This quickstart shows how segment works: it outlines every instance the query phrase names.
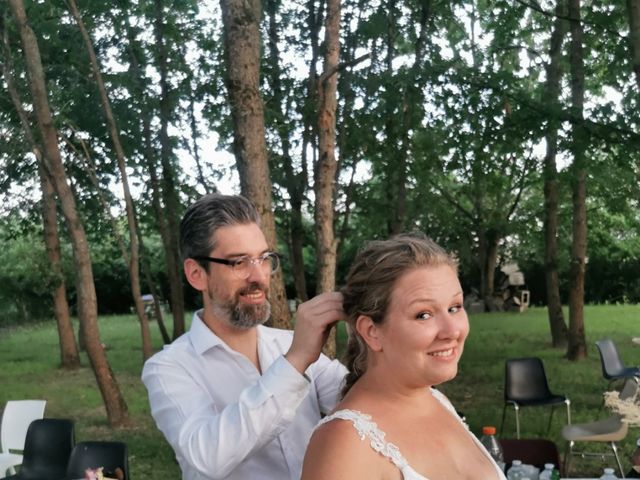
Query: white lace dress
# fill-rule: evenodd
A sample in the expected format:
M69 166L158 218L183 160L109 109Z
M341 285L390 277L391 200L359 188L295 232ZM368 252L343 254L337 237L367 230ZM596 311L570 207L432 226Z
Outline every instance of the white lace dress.
M397 446L390 442L384 441L385 433L379 429L376 423L372 421L371 416L355 410L343 409L323 418L316 427L336 419L348 420L352 422L359 435L361 440L369 439L372 449L386 457L400 469L404 480L429 480L414 470L402 455ZM474 441L485 454L495 468L496 472L496 479L501 480L506 480L504 473L475 436L469 430L467 426L458 416L454 408L445 396L437 390L431 389L433 396L443 404L465 428Z

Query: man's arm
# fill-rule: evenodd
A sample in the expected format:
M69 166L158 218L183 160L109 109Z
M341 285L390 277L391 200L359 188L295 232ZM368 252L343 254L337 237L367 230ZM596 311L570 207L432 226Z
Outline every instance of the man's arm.
M171 363L163 363L162 359L150 360L144 367L142 378L148 390L152 414L159 428L175 451L195 469L207 478L214 479L226 477L253 452L268 443L286 428L294 418L297 409L309 391L309 382L294 369L282 356L266 370L257 382L243 391L236 403L230 404L220 411L211 403L210 397L202 385L192 377L184 367Z

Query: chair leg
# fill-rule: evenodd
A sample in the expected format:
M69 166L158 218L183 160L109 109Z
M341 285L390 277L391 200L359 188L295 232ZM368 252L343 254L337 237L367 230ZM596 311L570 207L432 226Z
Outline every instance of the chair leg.
M502 437L504 424L507 406L506 402L503 407L502 422L501 420L500 432L499 436Z
M570 463L572 455L572 450L574 445L574 441L568 441L565 447L564 459L561 471L563 477L567 477L570 472Z
M520 432L519 413L519 406L516 404L514 404L515 415L516 419L516 438L519 439L520 439Z
M566 399L565 402L567 410L567 421L570 426L571 424L571 413L570 409L571 403L570 399Z
M555 408L555 404L551 406L551 411L549 417L547 432L546 433L547 437L549 436L550 428L551 428L552 420Z
M619 468L621 476L621 478L626 478L623 469L621 462L618 455L618 450L617 446L615 442L611 442L611 447Z

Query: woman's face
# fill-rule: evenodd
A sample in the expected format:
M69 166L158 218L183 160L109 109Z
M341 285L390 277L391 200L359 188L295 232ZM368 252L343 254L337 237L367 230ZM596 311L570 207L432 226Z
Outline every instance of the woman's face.
M455 270L447 265L419 267L404 274L396 282L392 292L388 311L384 321L379 327L380 331L381 359L394 375L400 376L412 386L417 387L436 385L454 378L457 373L457 367L469 329L468 319L463 306L463 293Z

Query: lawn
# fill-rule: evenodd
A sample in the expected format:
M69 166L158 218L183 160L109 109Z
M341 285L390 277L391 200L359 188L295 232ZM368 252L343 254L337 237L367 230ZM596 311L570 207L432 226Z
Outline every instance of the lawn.
M170 479L179 477L179 470L170 448L156 429L150 416L145 389L139 379L142 363L139 328L135 316L106 316L100 318L100 331L113 369L127 402L132 421L130 427L113 430L107 425L105 411L86 357L80 370L71 372L58 369L59 353L54 321L21 328L0 330L0 406L10 399L43 398L47 400L45 416L75 419L77 440L104 439L125 441L129 445L131 474L136 479L152 474L156 478ZM442 387L459 411L464 412L472 432L478 433L484 424L500 426L503 402L504 363L507 358L536 355L543 359L552 392L570 396L574 422L590 421L607 415L606 411L600 412L601 399L608 382L602 377L599 359L594 343L598 338L610 337L616 342L625 362L630 365L640 365L640 347L631 344L631 337L639 335L640 306L630 305L610 306L589 306L584 310L589 358L579 362L570 362L563 358L564 352L550 348L548 323L545 309L534 308L522 313L477 314L470 317L471 329L457 378ZM521 409L522 436L527 437L542 437L546 435L548 408ZM575 458L572 463L574 476L583 475L599 476L603 463L599 460L591 462ZM621 455L626 468L640 430L633 426L622 444ZM556 410L550 436L564 452L564 443L559 435L566 418L562 408ZM513 410L509 408L504 429L504 437L515 437L515 425ZM160 349L161 340L154 323L152 329L154 345ZM343 345L343 337L340 331L339 346Z

